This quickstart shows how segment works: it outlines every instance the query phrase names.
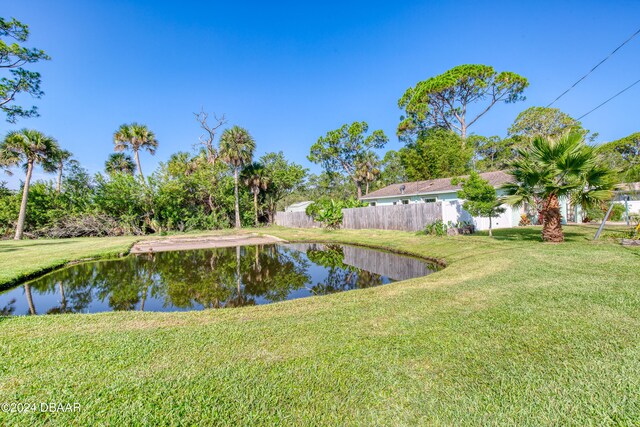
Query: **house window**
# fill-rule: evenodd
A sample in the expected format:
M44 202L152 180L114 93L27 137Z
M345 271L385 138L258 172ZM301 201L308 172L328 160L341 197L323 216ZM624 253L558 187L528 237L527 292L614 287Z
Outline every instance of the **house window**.
M370 201L369 206L376 206L376 202L371 202Z
M432 203L436 202L436 198L434 197L426 197L428 198L423 198L423 202L428 203Z
M394 200L393 205L397 205L397 202L395 201Z
M409 200L408 199L404 199L400 201L402 202L400 203L405 204L409 204Z

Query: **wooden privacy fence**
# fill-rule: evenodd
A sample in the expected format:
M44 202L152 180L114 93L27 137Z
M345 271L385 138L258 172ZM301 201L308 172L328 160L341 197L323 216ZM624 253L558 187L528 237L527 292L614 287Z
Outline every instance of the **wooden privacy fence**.
M304 212L286 212L280 211L276 212L274 220L275 224L281 226L297 228L319 228L323 225L316 221L311 217Z
M418 231L424 229L426 225L434 222L439 219L442 220L442 209L441 202L435 202L433 203L421 203L403 204L383 206L373 206L343 209L343 223L342 227L348 229L378 229L412 231Z

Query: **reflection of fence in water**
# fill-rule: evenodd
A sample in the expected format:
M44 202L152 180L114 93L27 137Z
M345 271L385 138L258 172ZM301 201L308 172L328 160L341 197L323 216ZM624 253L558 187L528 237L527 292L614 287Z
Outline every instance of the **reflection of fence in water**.
M355 246L343 245L336 245L342 248L344 256L343 263L350 266L384 276L397 281L410 279L427 275L437 270L437 267L419 259L387 252ZM321 251L328 250L330 245L318 243L294 243L285 245L299 251L304 252L308 250L317 250Z
M404 280L427 275L435 271L434 267L419 259L375 250L370 250L352 246L344 246L344 263L355 267L364 270L395 280Z

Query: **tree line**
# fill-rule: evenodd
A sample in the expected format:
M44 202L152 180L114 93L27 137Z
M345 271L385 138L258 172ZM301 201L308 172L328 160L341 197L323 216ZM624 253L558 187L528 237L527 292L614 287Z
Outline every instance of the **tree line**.
M14 239L20 239L26 229L33 236L67 237L89 235L140 234L152 232L179 231L249 225L272 221L276 209L282 200L302 185L307 171L299 165L288 161L282 152L268 153L254 161L255 142L248 131L236 125L221 133L217 158L210 158L204 149L196 153L180 152L174 154L147 177L143 174L139 153L145 150L153 154L159 143L152 131L145 125L133 123L122 125L113 135L115 153L105 161L105 171L92 176L75 161L69 152L61 148L55 139L38 131L27 129L10 132L0 143L0 157L5 167L26 166L22 191L14 192L0 185L0 223L4 234L14 231ZM39 164L44 171L57 173L56 181L38 181L31 185L32 168Z

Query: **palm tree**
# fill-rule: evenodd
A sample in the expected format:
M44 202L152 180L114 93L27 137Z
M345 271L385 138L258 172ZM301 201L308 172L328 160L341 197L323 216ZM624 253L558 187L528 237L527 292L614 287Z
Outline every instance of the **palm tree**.
M565 238L562 230L559 198L568 197L574 205L580 205L584 208L598 204L611 198L614 185L612 171L602 163L593 148L585 144L583 134L571 132L557 139L539 137L533 140L530 148L518 150L518 155L510 166L514 181L504 186L508 195L504 201L515 206L520 206L526 203L536 206L543 221L542 237L545 242L562 242Z
M70 158L74 155L70 151L62 149L58 149L54 154L51 160L57 172L56 191L59 195L61 191L61 186L63 171L64 167L69 164L77 163L78 162Z
M241 228L239 209L238 180L239 169L245 165L250 163L255 149L255 142L247 130L238 126L234 126L224 131L221 136L219 145L221 159L226 163L233 168L234 172L235 192L235 228Z
M254 199L254 215L255 213L254 225L258 227L258 196L261 190L266 190L270 182L270 179L267 175L264 166L259 163L255 162L247 166L243 171L243 182L249 187Z
M7 166L15 166L24 162L26 170L26 176L23 188L23 192L16 231L14 239L19 241L22 237L26 215L28 197L30 182L35 164L47 165L51 165L53 159L59 148L55 139L36 130L22 129L23 130L9 132L5 138L0 144L0 164Z
M380 176L381 172L379 168L380 164L378 156L374 152L370 151L363 155L356 165L356 178L360 183L365 182L366 184L365 191L365 195L368 195L370 183L376 180Z
M122 124L114 134L114 150L117 152L127 150L133 151L135 160L140 177L144 181L139 155L139 150L147 150L151 155L155 154L158 144L155 134L145 125L135 123L129 124Z
M110 175L118 173L133 175L136 165L133 160L128 154L122 153L111 153L105 163L105 171Z

